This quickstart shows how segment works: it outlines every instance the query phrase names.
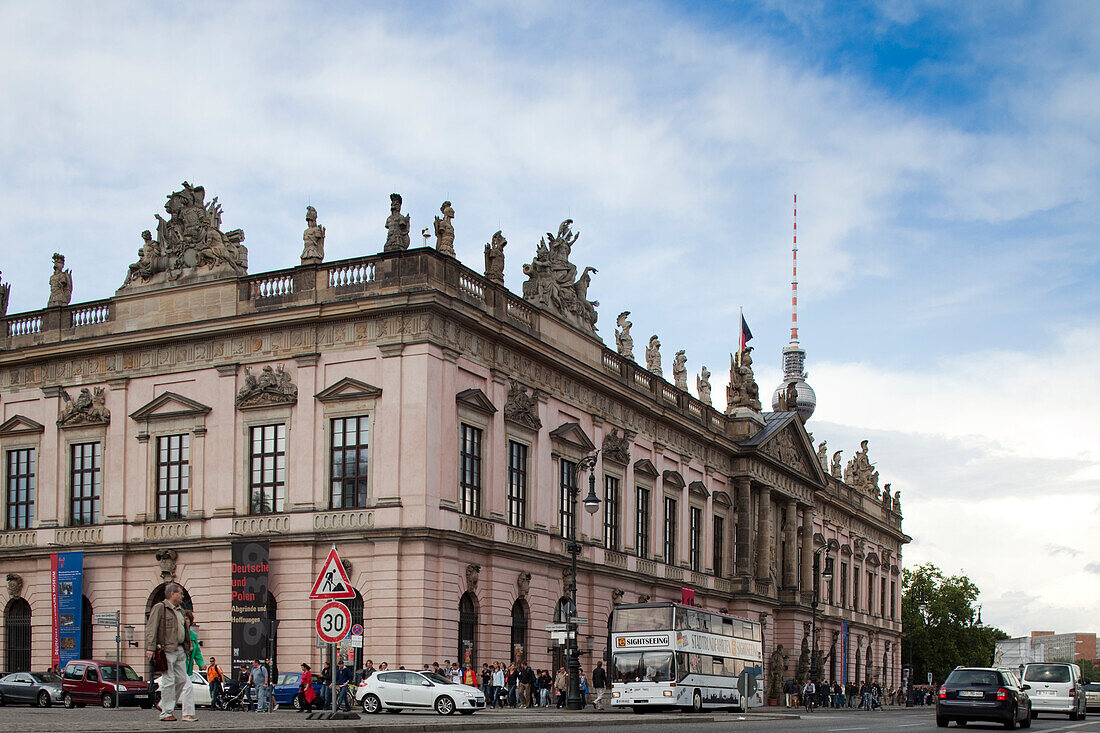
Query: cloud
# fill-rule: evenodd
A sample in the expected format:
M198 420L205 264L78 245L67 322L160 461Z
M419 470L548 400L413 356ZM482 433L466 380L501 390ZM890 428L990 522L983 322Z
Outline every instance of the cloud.
M1093 574L1100 575L1100 562L1091 562L1087 564L1086 563L1085 568L1086 572Z
M1049 543L1044 546L1045 551L1049 556L1067 555L1073 557L1080 555L1080 551L1070 547L1053 543Z

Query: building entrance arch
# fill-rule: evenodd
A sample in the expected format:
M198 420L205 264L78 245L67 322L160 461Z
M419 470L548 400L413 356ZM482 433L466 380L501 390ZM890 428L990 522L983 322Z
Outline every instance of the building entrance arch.
M5 632L6 644L5 667L6 672L29 672L31 668L31 608L28 602L22 598L15 598L10 601L5 612Z
M475 666L478 618L478 604L476 596L471 592L467 591L460 599L459 608L457 657L460 667L466 664Z

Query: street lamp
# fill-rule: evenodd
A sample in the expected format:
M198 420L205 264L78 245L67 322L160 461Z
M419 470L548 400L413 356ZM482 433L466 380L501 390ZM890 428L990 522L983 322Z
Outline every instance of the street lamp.
M577 557L582 548L577 541L576 529L577 517L577 503L580 491L578 484L569 488L570 515L569 542L567 549L571 557L571 580L569 589L573 615L566 619L569 680L566 707L571 710L583 710L586 704L579 687L579 675L580 665L577 638L577 625L575 619L578 612L577 593ZM578 477L585 469L590 472L589 482L590 491L583 501L586 512L593 516L598 510L601 502L595 492L595 468L599 449L592 454L583 458L578 462L576 470Z
M912 637L913 629L909 629L906 633L909 643L909 674L907 683L906 698L906 707L913 707L913 700L912 689L914 682L914 675L915 671L914 664L914 646ZM917 606L922 622L922 627L926 622L926 616L929 607L926 602L920 601Z
M816 618L819 605L820 589L820 579L831 579L833 575L833 569L830 546L826 544L814 552L813 557L814 578L813 589L813 600L811 604L812 612L812 626L810 664L810 679L816 682L820 671L817 668L817 639ZM823 552L825 556L824 567L821 570L820 559Z

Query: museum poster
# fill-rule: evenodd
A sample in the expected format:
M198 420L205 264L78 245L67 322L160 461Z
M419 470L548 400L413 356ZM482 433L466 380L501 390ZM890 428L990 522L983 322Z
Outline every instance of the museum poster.
M80 550L75 552L51 553L52 637L52 662L55 666L62 667L70 661L80 658L83 598L82 585L83 563L83 554Z
M263 660L267 655L268 630L267 607L269 564L269 545L265 540L232 543L231 586L231 635L233 668L237 669L242 664L250 665L253 660Z

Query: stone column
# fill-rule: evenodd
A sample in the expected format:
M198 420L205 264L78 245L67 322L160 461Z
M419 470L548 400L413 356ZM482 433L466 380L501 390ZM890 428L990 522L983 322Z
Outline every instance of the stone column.
M797 506L795 500L789 499L785 502L784 531L784 541L786 548L782 577L782 584L784 588L793 589L797 588L797 544L798 540L797 531Z
M803 507L803 514L801 540L802 555L801 560L801 592L804 602L812 601L813 585L813 561L814 544L813 519L814 513L812 507Z
M770 579L772 562L771 527L772 520L771 501L771 488L763 485L758 492L758 513L756 563L756 581L766 581Z
M752 549L754 541L754 534L752 523L750 481L749 477L738 477L733 480L736 496L737 525L736 532L736 574L740 576L749 576L752 572Z

